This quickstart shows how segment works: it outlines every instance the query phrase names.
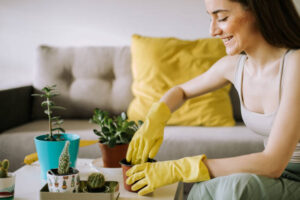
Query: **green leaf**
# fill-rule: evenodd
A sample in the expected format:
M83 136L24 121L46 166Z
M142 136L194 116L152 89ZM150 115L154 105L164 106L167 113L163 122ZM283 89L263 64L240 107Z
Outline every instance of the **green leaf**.
M110 137L108 141L108 145L111 149L112 148L116 145L116 141L117 141L115 137L111 137L111 139Z
M60 125L64 123L64 120L60 119L62 120L53 121L52 124L55 125Z
M54 105L53 101L43 101L41 104L41 106L49 106L47 105L51 106L55 106Z
M67 109L61 106L51 106L52 109L56 109L65 110Z
M121 115L121 117L124 121L127 120L127 116L125 112L122 112Z
M62 132L65 133L65 130L63 128L59 127L55 128L52 128L52 131L56 131L57 129L58 132Z
M44 113L48 115L51 115L52 113L52 111L45 110Z
M44 94L33 94L31 96L46 97L45 96Z
M51 118L53 121L61 119L60 118L60 116L55 116Z
M42 91L46 92L44 93L49 93L52 89L49 87L47 86L43 88Z
M142 120L138 120L138 126L142 126L143 125L143 121Z
M135 122L133 121L131 121L129 122L128 123L129 126L134 126L135 124Z
M93 130L94 134L98 135L96 136L101 136L100 132L98 130L94 129Z
M109 128L105 127L101 127L103 128L101 130L103 134L108 135L110 132Z

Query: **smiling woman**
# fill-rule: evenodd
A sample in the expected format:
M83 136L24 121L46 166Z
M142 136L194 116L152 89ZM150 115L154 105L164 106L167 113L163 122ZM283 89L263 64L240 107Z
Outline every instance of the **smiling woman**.
M236 59L230 58L221 59L219 63L225 64L237 62L237 64L229 74L235 73L232 80L240 96L242 117L247 127L251 129L256 133L265 136L265 150L259 153L223 159L208 159L204 161L213 180L194 184L188 199L223 199L228 200L243 199L300 199L300 141L299 122L296 118L300 115L300 111L292 111L295 109L299 110L297 100L300 96L300 90L298 78L300 74L300 18L291 0L275 0L271 1L257 0L206 0L206 8L212 19L210 29L211 36L222 38L229 56L244 53Z
M217 3L213 3L214 1L206 1L207 11L211 15L210 34L214 37L220 37L223 41L226 47L226 51L228 55L234 55L241 52L241 50L253 42L249 39L249 35L251 35L253 39L255 38L260 34L257 27L255 23L255 18L250 10L246 10L238 3L227 1L215 1Z
M208 93L224 86L229 83L233 83L239 94L241 105L241 113L246 126L254 132L265 137L265 151L234 157L215 159L209 159L203 154L198 156L182 158L178 160L153 163L143 163L132 168L128 173L130 183L136 183L131 187L134 191L146 186L138 193L143 195L150 192L159 187L179 181L188 182L199 182L193 186L188 199L246 200L251 199L300 199L300 108L299 102L300 94L300 18L291 0L205 0L206 9L211 18L210 30L211 36L221 38L225 45L228 56L223 57L204 73L185 83L176 86L167 91L160 100L157 109L150 109L152 115L161 115L165 113L166 119L188 99ZM158 128L162 129L165 123L156 121L140 129L139 136L140 143L133 147L138 150L127 152L127 160L142 158L144 154L152 159L158 150L160 144L143 148L143 144L150 143L154 136L152 130ZM146 137L149 133L153 137ZM137 140L134 135L133 140Z

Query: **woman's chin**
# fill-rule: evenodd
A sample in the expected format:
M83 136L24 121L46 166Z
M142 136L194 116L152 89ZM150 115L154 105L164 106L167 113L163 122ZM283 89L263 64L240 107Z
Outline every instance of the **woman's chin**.
M234 48L226 47L226 51L227 55L233 56L236 55L240 54L242 51L241 51L236 48Z

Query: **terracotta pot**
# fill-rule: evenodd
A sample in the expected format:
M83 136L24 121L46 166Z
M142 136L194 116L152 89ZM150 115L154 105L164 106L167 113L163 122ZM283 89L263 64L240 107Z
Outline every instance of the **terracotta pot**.
M133 192L137 192L140 190L135 191L131 190L131 185L126 184L126 179L127 181L128 176L126 176L126 172L133 166L132 164L127 162L125 158L120 161L120 162L122 169L123 176L123 180L124 188L128 191ZM156 162L156 160L152 159L148 159L147 163L148 162Z
M119 168L121 167L120 162L125 156L126 158L126 153L128 148L128 144L119 144L112 148L108 147L108 145L104 144L103 144L99 142L99 146L101 150L102 154L103 163L103 167L110 168Z

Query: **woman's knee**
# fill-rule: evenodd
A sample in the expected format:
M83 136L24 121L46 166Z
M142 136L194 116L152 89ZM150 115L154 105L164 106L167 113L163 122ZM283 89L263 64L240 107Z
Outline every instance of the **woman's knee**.
M218 189L217 194L223 195L224 199L233 199L237 200L242 199L248 199L248 200L252 199L253 195L253 194L257 194L260 196L262 195L262 191L260 189L260 179L258 175L249 173L237 173L239 174L235 174L228 176L228 178L225 182L225 183L220 185ZM219 196L220 198L221 200L221 196Z
M189 195L188 200L199 199L220 199L224 200L228 199L232 200L236 199L249 199L249 198L253 192L257 193L257 187L259 184L259 179L257 175L248 173L237 173L239 174L228 175L230 176L219 177L208 181L195 184L194 185Z

